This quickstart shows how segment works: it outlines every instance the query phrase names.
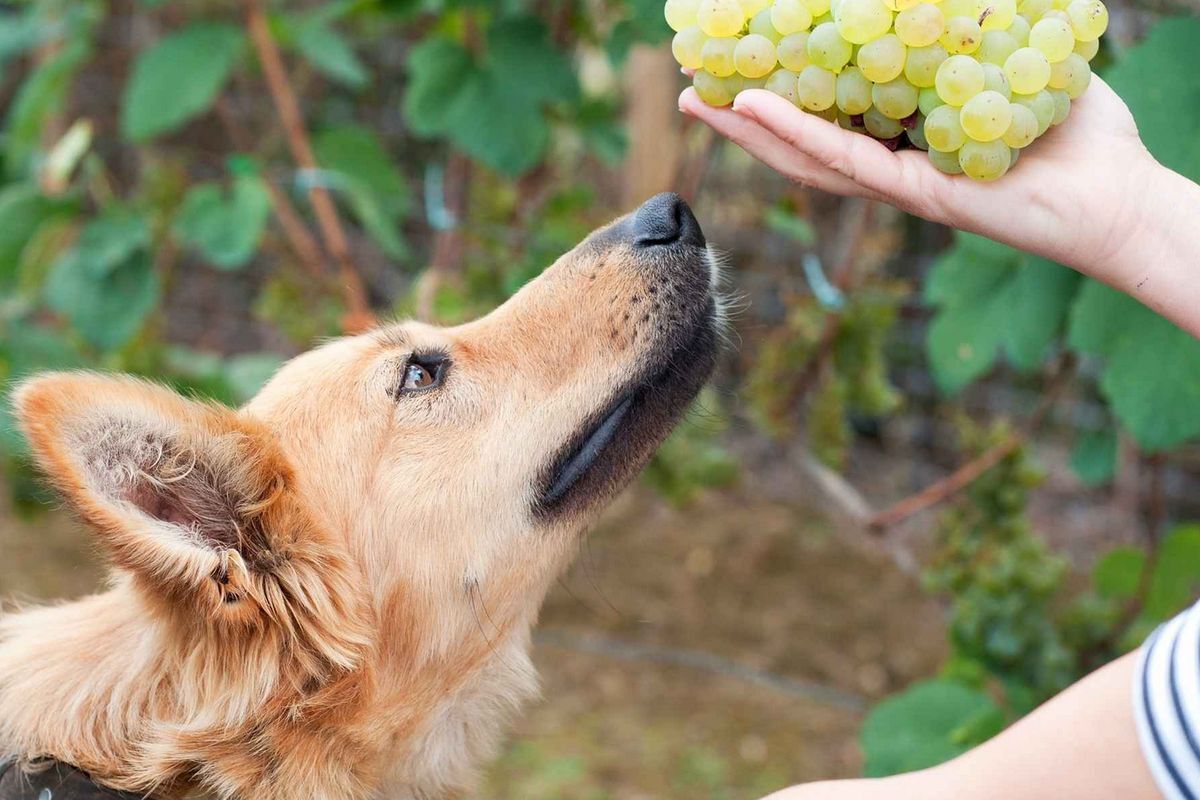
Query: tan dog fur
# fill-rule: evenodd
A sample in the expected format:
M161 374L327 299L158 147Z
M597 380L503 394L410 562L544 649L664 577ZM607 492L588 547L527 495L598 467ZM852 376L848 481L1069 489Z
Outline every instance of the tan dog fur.
M135 379L80 373L37 376L15 391L15 409L41 468L96 537L115 568L109 590L78 602L8 614L0 620L0 751L72 762L109 786L169 798L192 796L269 800L448 797L471 787L478 764L492 752L504 722L536 689L528 653L531 628L548 587L572 557L582 532L602 505L650 455L674 419L626 453L629 465L589 501L543 520L530 512L545 465L649 355L700 322L697 303L685 299L689 280L708 298L713 280L706 256L683 258L666 277L612 228L575 249L496 311L473 323L445 330L412 322L328 344L290 362L240 411L183 398L165 388ZM393 392L413 351L444 351L453 362L445 387L397 399Z

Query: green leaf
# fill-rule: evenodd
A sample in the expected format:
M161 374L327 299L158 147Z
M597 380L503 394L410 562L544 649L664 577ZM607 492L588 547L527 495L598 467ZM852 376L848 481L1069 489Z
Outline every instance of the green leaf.
M1200 70L1195 69L1196 45L1200 38L1200 18L1178 17L1160 22L1140 44L1126 52L1125 56L1105 76L1113 88L1125 100L1137 121L1141 136L1148 149L1165 165L1193 179L1200 179Z
M67 94L75 75L92 55L91 43L81 35L71 39L56 53L34 68L21 86L7 116L4 150L10 170L23 171L28 169L32 156L36 152L46 120L61 110L66 102Z
M1040 364L1059 334L1078 286L1078 275L1057 264L971 234L958 233L955 246L936 262L925 287L925 299L939 308L928 332L927 347L934 376L942 391L954 393L991 369L1001 352L1006 353L1011 364L1019 370L1030 370Z
M1165 620L1189 605L1200 592L1200 526L1189 525L1176 528L1162 540L1156 552L1148 590L1143 605L1143 613L1153 620Z
M546 26L534 16L521 15L499 19L488 29L485 68L509 98L521 97L535 104L547 102L573 102L578 99L579 89L575 71L567 56L550 41Z
M165 38L138 56L124 95L121 124L123 134L132 140L144 140L175 129L208 109L216 99L242 52L244 37L241 29L233 25L213 23L194 23Z
M253 175L244 175L234 178L231 192L227 192L217 183L208 183L192 187L184 199L173 229L181 241L199 251L210 263L219 268L229 270L242 267L251 259L257 250L270 213L271 205L269 192L261 179Z
M507 87L490 72L477 74L467 85L461 98L449 111L449 127L451 139L466 153L504 174L515 176L539 164L549 140L549 126L538 108L520 97L507 94Z
M355 125L345 125L325 130L314 138L314 148L322 168L333 175L336 187L346 195L352 210L362 225L386 254L394 258L403 258L409 251L397 224L409 210L411 199L407 181L378 139L369 129Z
M71 263L70 269L84 270L92 278L102 280L139 250L146 248L150 242L150 232L144 218L130 209L114 205L85 226L71 251L64 255L62 260Z
M427 136L439 134L446 130L451 109L459 103L467 84L475 77L476 70L469 53L457 43L442 36L432 36L411 49L408 59L409 83L404 102L405 117L416 134Z
M861 740L866 759L865 774L869 777L880 777L930 767L952 759L978 743L980 738L995 732L994 721L999 710L986 694L952 681L931 680L917 684L900 694L887 699L872 709L863 726Z
M45 222L64 217L75 209L74 202L44 196L36 185L17 183L0 189L0 288L9 289L15 281L25 249Z
M810 221L778 206L771 206L765 211L764 221L769 229L793 240L804 246L812 246L816 241L816 231Z
M45 289L46 302L53 309L66 316L84 340L102 351L114 350L124 344L136 334L158 301L159 285L149 254L143 251L136 252L101 278L85 267L83 260L73 251L52 266Z
M1097 563L1093 570L1092 579L1097 593L1102 597L1123 601L1134 598L1140 588L1146 561L1146 554L1141 550L1130 547L1117 547L1105 554Z
M1081 482L1088 486L1096 486L1109 482L1115 473L1117 449L1117 434L1111 430L1102 430L1088 433L1080 438L1072 452L1070 462L1073 469Z
M307 24L302 27L297 36L296 45L300 53L321 72L331 79L353 89L361 88L366 85L369 79L368 71L350 45L338 31L326 24Z

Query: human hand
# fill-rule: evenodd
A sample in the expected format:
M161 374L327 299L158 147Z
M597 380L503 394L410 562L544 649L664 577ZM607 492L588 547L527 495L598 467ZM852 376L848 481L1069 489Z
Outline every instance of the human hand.
M961 176L948 176L935 168L924 153L914 150L892 152L878 142L801 111L784 99L763 89L741 92L732 109L707 106L690 87L679 97L680 110L702 121L790 179L826 191L884 201L925 218L995 239L1074 267L1107 282L1122 286L1123 254L1137 246L1131 243L1148 212L1156 174L1164 171L1143 146L1132 116L1122 100L1097 76L1090 87L1072 106L1071 116L1024 151L1010 173L995 183L979 183Z

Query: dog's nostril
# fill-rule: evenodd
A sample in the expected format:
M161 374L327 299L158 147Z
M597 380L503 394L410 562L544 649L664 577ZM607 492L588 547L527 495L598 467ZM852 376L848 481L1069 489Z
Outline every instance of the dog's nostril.
M690 208L682 198L673 193L661 193L649 199L635 212L633 220L634 244L640 247L648 247L658 245L685 244L703 248L706 243L703 233Z

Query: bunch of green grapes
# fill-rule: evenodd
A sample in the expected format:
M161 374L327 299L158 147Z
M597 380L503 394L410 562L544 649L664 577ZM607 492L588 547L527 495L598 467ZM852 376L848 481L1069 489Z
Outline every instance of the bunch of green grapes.
M693 85L704 103L727 106L742 89L760 88L775 92L805 110L850 130L870 135L893 150L906 145L926 151L932 163L942 171L984 181L1000 178L1011 168L1021 150L1068 117L1072 101L1085 91L1091 80L1090 62L1108 25L1108 12L1101 0L666 0L665 17L676 33L671 47L678 63L694 72Z

